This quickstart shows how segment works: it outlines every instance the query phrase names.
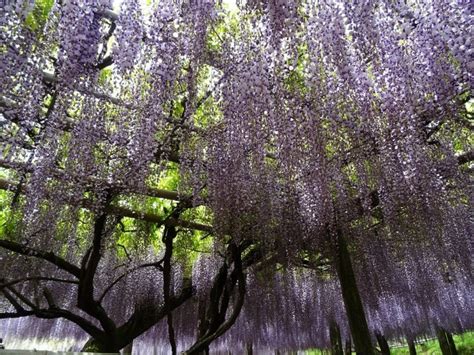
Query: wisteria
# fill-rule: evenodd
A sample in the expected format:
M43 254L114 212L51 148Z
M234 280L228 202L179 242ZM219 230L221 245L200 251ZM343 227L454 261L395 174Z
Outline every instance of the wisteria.
M108 352L131 351L135 353L194 354L225 350L262 353L313 348L330 349L333 354L351 353L370 354L391 344L438 336L443 354L452 334L474 330L471 200L474 53L472 47L474 15L469 1L429 0L322 0L215 1L211 0L46 1L7 1L0 11L0 264L0 336L18 346L49 345L48 337L66 339L61 349Z

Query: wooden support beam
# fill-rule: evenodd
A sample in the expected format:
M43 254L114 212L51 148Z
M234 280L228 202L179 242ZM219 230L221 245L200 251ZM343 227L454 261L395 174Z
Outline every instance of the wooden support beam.
M152 223L163 224L169 226L181 227L183 228L204 231L210 233L214 230L211 226L185 220L172 218L164 218L155 214L138 211L123 206L109 205L105 211L108 214L127 217L145 221ZM17 191L18 183L6 179L0 178L0 190ZM91 200L84 199L79 203L82 208L91 209L93 204ZM25 192L25 188L22 188L21 194ZM69 204L67 200L64 204Z
M102 180L89 178L91 183L96 183L102 186L107 186L121 193L129 193L143 195L175 201L179 201L186 200L186 198L180 199L178 192L164 189L148 187L139 190L127 185L110 183ZM28 173L32 173L34 169L25 163L11 162L1 159L0 160L0 167ZM66 178L67 174L65 171L58 168L53 170L52 174L55 178L62 179ZM82 177L77 177L77 179L81 180L85 179Z

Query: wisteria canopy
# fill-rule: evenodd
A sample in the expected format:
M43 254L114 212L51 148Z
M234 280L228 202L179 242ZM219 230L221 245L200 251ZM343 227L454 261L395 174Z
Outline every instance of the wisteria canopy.
M473 246L470 208L474 154L473 122L474 18L471 1L435 0L251 0L234 3L205 0L48 0L26 1L0 1L0 251L0 337L13 341L67 338L74 349L116 352L133 343L134 353L198 354L218 349L263 353L276 349L331 348L333 355L354 349L360 354L373 354L377 340L383 352L386 342L413 341L428 336L466 332L474 329Z

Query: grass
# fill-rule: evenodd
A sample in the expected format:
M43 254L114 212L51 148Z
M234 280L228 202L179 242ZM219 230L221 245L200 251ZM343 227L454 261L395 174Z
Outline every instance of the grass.
M463 334L457 335L453 335L454 341L459 355L474 355L474 332L469 332ZM427 341L421 342L416 345L417 354L428 355L440 355L442 354L439 347L438 341L435 339ZM408 347L391 348L391 354L396 355L408 355L409 353Z
M458 335L453 335L454 341L459 355L474 355L474 332L468 332ZM424 355L442 355L437 339L431 339L433 340L418 341L416 345L417 354ZM404 345L395 347L391 346L391 355L409 355L409 351L408 346ZM304 355L319 355L323 354L326 355L331 353L329 351L313 350L313 349L305 352Z

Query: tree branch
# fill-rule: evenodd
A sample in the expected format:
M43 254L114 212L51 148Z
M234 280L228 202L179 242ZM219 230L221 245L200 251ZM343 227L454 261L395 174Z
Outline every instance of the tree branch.
M79 286L77 298L78 302L78 307L90 315L98 319L106 333L112 334L116 328L115 324L105 311L99 302L94 299L94 280L97 269L102 256L102 245L106 227L107 219L107 215L104 209L95 220L92 247L86 254L83 259L79 281ZM113 198L109 191L107 195L105 199L104 207L107 207Z
M34 311L38 309L38 306L36 305L24 295L16 290L15 288L11 287L9 287L7 292L9 291L13 293L18 299L29 307ZM5 295L5 291L4 289L4 293Z
M35 312L31 311L26 311L26 310L22 312L6 312L0 313L0 319L21 318L24 317L33 316Z
M465 164L474 161L474 150L465 153L458 156L457 159L459 165Z
M11 281L5 282L2 284L0 284L0 291L4 288L15 285L16 284L29 281L50 281L63 283L78 284L78 281L74 280L61 279L57 278L49 277L35 276L37 277L27 277Z
M158 309L156 311L152 312L138 308L135 311L125 324L118 328L119 339L121 342L121 346L123 347L129 344L131 339L133 339L142 334L153 326L159 321L164 318L167 314L175 309L191 298L194 292L190 280L184 280L184 285L178 296L171 296L168 305L163 305Z
M125 277L129 275L138 270L149 267L157 267L161 272L164 268L160 265L163 263L163 259L162 259L157 262L152 263L148 263L140 265L124 273L115 280L105 289L100 297L99 296L98 302L101 303L107 294L113 287Z
M3 289L2 292L5 296L8 301L10 302L17 312L19 314L21 314L27 312L21 305L13 296L8 290Z
M163 285L164 303L166 308L170 302L171 296L171 275L172 269L171 262L173 251L173 241L177 234L176 227L165 227L162 240L165 246L165 253L163 259ZM172 351L172 355L176 355L177 351L175 333L173 326L172 312L170 311L167 315L167 320L169 341ZM179 215L179 212L176 214Z
M48 309L42 309L36 306L22 294L10 287L10 291L14 293L20 300L31 307L31 310L27 310L21 306L19 302L15 298L7 289L3 289L2 292L10 303L12 304L16 311L17 312L8 312L0 313L0 319L11 318L17 318L31 316L35 316L39 318L51 319L58 318L64 318L76 324L93 337L97 337L103 333L102 331L89 321L69 311L56 307ZM50 300L48 301L53 303L51 294L49 294Z
M68 262L64 259L58 256L51 252L46 252L35 249L12 241L1 239L0 242L0 247L14 252L23 255L30 257L34 257L45 260L51 263L56 266L60 269L65 271L78 278L79 278L81 273L80 268Z
M242 265L241 254L239 248L235 246L231 246L231 251L234 264L233 276L238 285L238 289L237 298L235 302L231 316L219 326L216 330L211 333L206 334L203 338L199 339L192 347L187 350L184 354L188 355L200 353L203 350L208 347L210 343L222 335L234 324L238 317L243 306L246 291L245 280L245 276Z

